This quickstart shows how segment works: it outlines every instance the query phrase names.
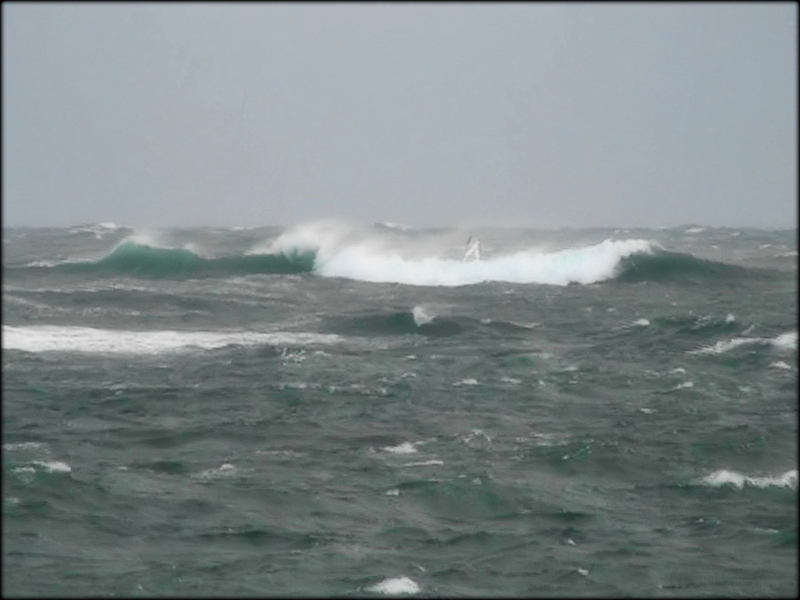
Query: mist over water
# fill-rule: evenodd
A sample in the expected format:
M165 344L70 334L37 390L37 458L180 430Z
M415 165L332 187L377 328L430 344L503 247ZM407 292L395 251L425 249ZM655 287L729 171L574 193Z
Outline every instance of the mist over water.
M110 222L49 229L16 228L3 230L3 593L7 595L252 595L591 596L797 595L797 244L795 231L698 227L639 229L414 228L386 222L368 226L326 220L292 227L137 230Z

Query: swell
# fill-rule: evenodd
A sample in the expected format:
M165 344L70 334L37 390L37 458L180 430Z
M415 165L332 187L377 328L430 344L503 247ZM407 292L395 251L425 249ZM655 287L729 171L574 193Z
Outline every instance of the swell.
M638 252L622 258L619 262L616 273L613 279L618 282L631 283L648 281L653 282L678 281L699 282L711 280L723 280L756 275L766 275L767 271L739 266L700 258L690 254L665 251L651 253Z

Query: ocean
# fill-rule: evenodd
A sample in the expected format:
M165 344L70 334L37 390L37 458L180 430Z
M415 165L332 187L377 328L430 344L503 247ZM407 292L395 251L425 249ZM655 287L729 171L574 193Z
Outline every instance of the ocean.
M412 228L389 223L357 225L329 221L282 227L139 230L107 223L61 228L4 228L2 350L3 596L232 596L603 597L794 596L798 595L798 298L797 231L690 226L655 229Z

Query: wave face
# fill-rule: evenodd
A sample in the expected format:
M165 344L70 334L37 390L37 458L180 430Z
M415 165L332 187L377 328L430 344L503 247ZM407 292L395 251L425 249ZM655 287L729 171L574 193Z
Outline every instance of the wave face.
M635 253L621 258L615 280L623 282L658 281L678 280L697 281L703 280L730 278L747 274L749 270L743 267L699 258L690 254L662 251L652 253Z

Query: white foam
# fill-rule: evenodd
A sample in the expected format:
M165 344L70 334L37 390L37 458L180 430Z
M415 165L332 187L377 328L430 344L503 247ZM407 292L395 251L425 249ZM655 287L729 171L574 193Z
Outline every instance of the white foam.
M694 227L686 230L685 233L690 234L702 233L702 232L706 231L706 227Z
M476 379L472 378L464 378L452 384L456 387L467 385L471 386L478 385L479 383Z
M71 467L67 464L63 462L57 461L33 461L32 465L33 464L40 466L44 468L50 472L57 472L68 473L72 471Z
M691 381L687 381L677 385L675 389L681 389L690 388L694 387L694 383Z
M383 447L382 450L392 453L397 454L411 454L417 452L416 446L422 442L410 443L412 442L404 442L396 446Z
M339 277L374 282L387 282L431 286L458 286L490 281L563 285L574 283L590 284L613 277L621 259L637 252L651 252L652 244L644 239L606 240L593 246L569 249L549 253L530 250L483 260L465 262L436 256L408 258L402 256L399 251L386 249L371 239L333 250L330 243L321 247L316 269L322 276Z
M648 326L650 325L650 321L645 318L641 318L636 320L633 324L635 326Z
M398 578L388 578L373 586L366 588L368 591L390 595L411 594L417 594L420 590L420 586L410 578L403 576Z
M3 444L3 449L9 451L24 449L33 449L44 448L45 444L38 442L24 442L20 443L11 443Z
M720 487L726 485L731 485L739 489L749 486L761 488L772 487L785 487L797 489L798 475L797 469L789 470L779 475L774 476L752 477L744 475L735 471L723 469L715 472L701 479L700 484L713 487Z
M769 366L773 368L778 368L787 370L791 370L792 368L790 365L783 361L778 361L771 363Z
M230 463L223 463L219 468L208 469L197 474L195 477L202 479L211 479L229 477L235 475L237 471L236 467Z
M30 326L20 327L3 325L3 348L33 352L62 351L97 353L154 354L195 349L214 349L232 345L285 345L332 344L341 341L340 336L332 334L274 332L220 331L144 331L112 330L73 326Z
M731 323L735 321L735 317L732 313L728 313L726 316L725 321L727 323Z
M797 348L798 335L798 331L794 331L778 335L774 339L770 340L772 344L779 347L788 349Z
M689 351L690 354L720 354L746 344L758 343L762 341L761 338L733 338L729 340L721 340L710 346L704 347L697 350Z
M712 354L720 354L726 352L743 345L754 344L770 344L780 349L797 349L797 331L791 331L779 335L774 338L742 337L733 338L728 340L721 340L712 345L696 350L690 351L691 354L707 353Z
M422 305L417 305L413 307L412 312L414 320L417 326L420 326L429 323L435 319L436 315L432 313L430 307Z
M444 465L443 461L435 459L425 461L408 463L401 465L405 467L422 466L433 466Z

